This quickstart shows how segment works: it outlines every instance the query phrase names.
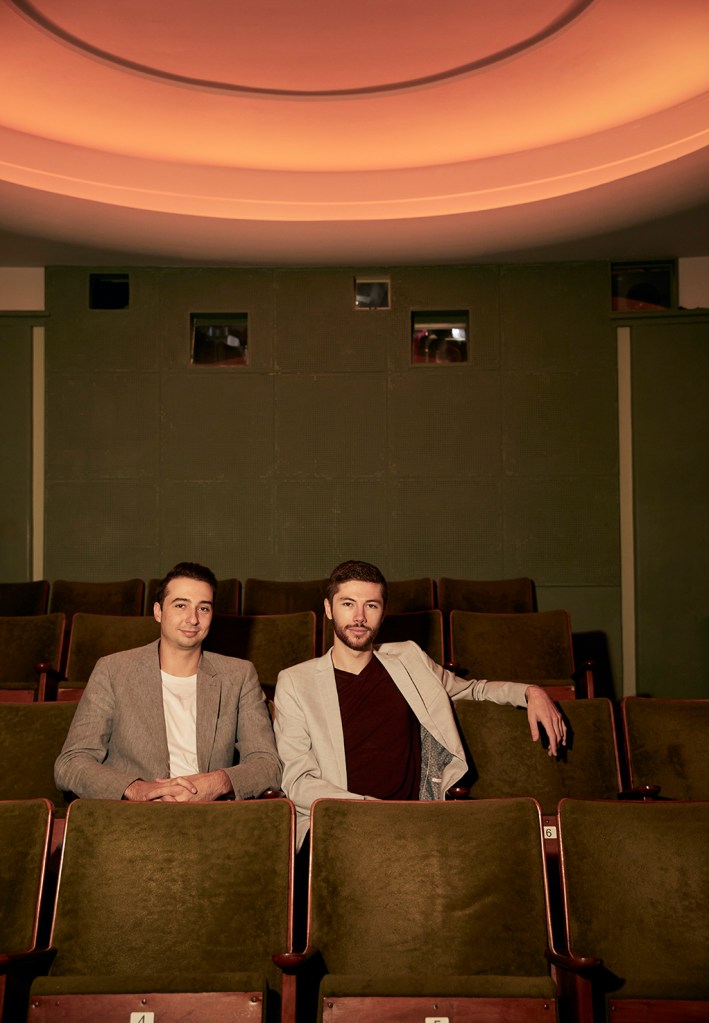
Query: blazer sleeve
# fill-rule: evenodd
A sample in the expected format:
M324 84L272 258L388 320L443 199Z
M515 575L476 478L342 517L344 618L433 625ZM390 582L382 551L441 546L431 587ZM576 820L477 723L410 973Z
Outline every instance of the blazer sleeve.
M239 689L236 736L235 741L236 765L223 767L229 777L237 799L251 798L270 788L278 789L281 783L281 767L275 743L273 730L264 693L259 682L254 666L249 662L240 662L247 665L246 675Z
M79 702L62 750L55 764L55 783L60 790L71 792L82 798L120 799L128 786L141 775L139 771L115 767L106 763L113 726L115 707L115 697L108 660L104 658L97 662Z
M277 747L283 766L283 780L282 785L285 795L294 803L301 814L309 814L312 803L318 798L367 799L364 795L353 793L329 780L327 776L327 763L322 763L314 747L317 742L313 735L313 729L300 699L292 675L286 670L279 673L275 694L276 712L274 726Z
M435 674L453 701L464 700L488 701L500 704L526 708L527 704L526 695L527 683L481 680L460 678L436 663L416 644L411 644L426 663L427 667Z

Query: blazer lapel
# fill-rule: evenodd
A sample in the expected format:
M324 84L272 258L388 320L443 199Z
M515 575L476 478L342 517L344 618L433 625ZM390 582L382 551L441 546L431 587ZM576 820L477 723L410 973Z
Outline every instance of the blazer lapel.
M221 697L221 683L214 668L203 654L200 660L197 676L197 701L196 734L197 756L199 772L207 772L210 768L211 757L215 740Z
M169 753L163 704L162 683L159 658L159 642L157 641L145 648L132 681L134 692L134 713L141 715L154 742L150 749L145 751L146 767L152 763L154 777L167 777L169 773Z
M414 678L401 658L382 651L376 651L376 655L381 661L409 704L419 721L434 738L442 745L447 747L447 742L441 730L441 725L438 719L432 715L429 704L435 712L435 704L441 697L437 690L434 695L433 701L429 698L428 704L424 699ZM440 689L443 696L445 705L450 706L450 700L442 685Z
M343 730L333 664L330 650L318 660L315 678L317 689L315 696L322 720L326 723L332 747L332 763L338 776L332 781L343 789L347 789L347 772Z

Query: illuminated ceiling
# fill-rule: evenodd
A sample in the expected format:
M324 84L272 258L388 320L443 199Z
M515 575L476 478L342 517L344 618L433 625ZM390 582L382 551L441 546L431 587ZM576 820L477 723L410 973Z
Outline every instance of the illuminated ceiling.
M292 264L428 262L517 258L646 258L709 254L709 0L437 0L363 0L352 6L326 0L139 0L0 0L0 263Z

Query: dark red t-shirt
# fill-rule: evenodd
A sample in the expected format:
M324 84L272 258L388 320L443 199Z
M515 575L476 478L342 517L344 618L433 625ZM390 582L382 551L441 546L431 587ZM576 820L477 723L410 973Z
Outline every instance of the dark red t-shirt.
M343 728L347 771L347 787L351 792L390 800L418 800L421 766L420 726L416 717L391 677L377 657L373 656L361 673L354 674L335 668L335 674Z

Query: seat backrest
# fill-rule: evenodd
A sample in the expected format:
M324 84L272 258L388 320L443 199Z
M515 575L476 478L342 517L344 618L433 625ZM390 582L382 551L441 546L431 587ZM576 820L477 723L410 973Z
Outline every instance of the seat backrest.
M469 975L475 973L549 977L545 954L549 934L539 808L531 799L471 802L395 802L335 800L316 801L312 809L309 944L320 949L328 973Z
M72 622L66 668L67 681L86 683L98 659L109 654L138 647L153 641L160 637L160 625L153 617L108 615L77 612Z
M159 804L79 799L70 806L67 819L52 940L58 951L50 972L54 975L191 975L259 971L278 987L278 972L271 962L272 953L289 950L291 936L289 898L293 850L293 805L287 800L276 799L184 804Z
M0 954L27 952L37 946L40 906L44 883L52 820L52 805L45 799L29 799L14 801L0 801Z
M64 795L54 784L54 764L62 748L76 708L76 703L0 703L0 799L34 799L42 797L51 801L56 809L57 816L63 816L67 805Z
M83 612L108 615L141 615L143 611L145 584L142 579L135 579L107 582L87 582L63 580L57 580L52 583L50 601L50 611L62 611L69 621L76 612Z
M8 583L0 582L0 616L40 615L46 613L49 594L49 583L45 580Z
M446 615L454 610L460 610L485 613L520 613L536 611L536 599L534 581L526 577L496 580L472 580L443 577L437 580L437 594L438 606Z
M216 613L231 614L238 614L240 610L240 602L241 584L237 578L219 579L218 582L214 608ZM145 615L152 616L155 599L160 579L154 578L149 580L146 587L145 610Z
M388 593L387 606L387 614L399 614L431 610L436 607L435 598L435 587L433 579L428 577L406 580L387 580Z
M316 650L315 630L316 626L315 615L311 610L297 613L277 615L231 616L214 614L209 633L204 644L204 649L251 661L255 666L260 682L267 687L274 686L279 672L284 668L314 657Z
M243 588L242 613L246 615L262 615L285 614L307 611L312 611L319 617L323 611L323 601L329 579L289 581L278 581L247 578Z
M56 669L59 668L65 628L65 616L59 612L47 615L0 617L0 688L10 690L37 689L38 675L34 667L38 662L46 662Z
M686 800L709 800L709 700L626 697L622 702L623 725L631 786L660 785L662 798Z
M411 612L399 614L386 614L383 620L376 639L377 644L410 640L416 642L437 664L442 664L444 659L443 646L443 615L437 608L432 610ZM323 653L331 647L333 640L333 622L323 615Z
M567 799L561 802L559 812L560 851L569 948L576 955L602 957L607 988L622 997L683 998L709 998L709 971L707 967L709 929L709 802L598 802Z
M453 610L450 617L451 656L467 673L468 678L506 680L570 681L574 673L574 666L569 615L564 609L524 614L486 614Z
M470 766L469 779L472 799L483 799L528 796L538 800L544 814L555 814L560 800L566 796L595 799L613 799L622 787L612 705L606 698L586 700L564 700L559 705L567 725L567 743L556 758L546 756L531 739L527 714L523 709L495 704L488 701L455 701L454 708Z

